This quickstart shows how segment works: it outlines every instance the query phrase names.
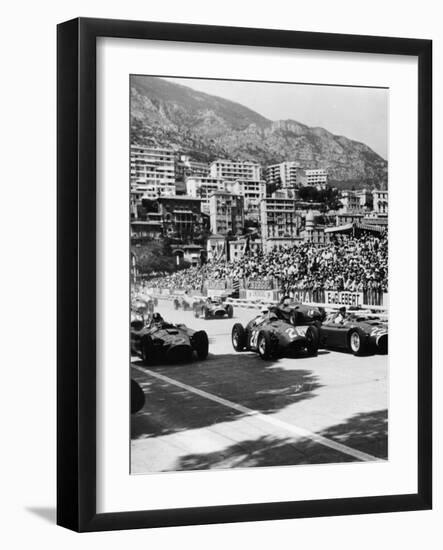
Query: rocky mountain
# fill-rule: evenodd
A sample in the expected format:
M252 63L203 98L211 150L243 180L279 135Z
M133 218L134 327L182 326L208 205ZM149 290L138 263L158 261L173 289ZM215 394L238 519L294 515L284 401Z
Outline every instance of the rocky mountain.
M355 186L355 188L368 187L387 188L387 162L365 144L351 140L343 136L337 136L322 128L307 126L293 120L271 121L242 105L155 77L133 76L131 80L131 139L132 143L151 144L176 147L196 160L209 161L219 158L250 160L264 165L290 160L299 161L304 168L326 168L329 173L329 179L332 184L343 187Z

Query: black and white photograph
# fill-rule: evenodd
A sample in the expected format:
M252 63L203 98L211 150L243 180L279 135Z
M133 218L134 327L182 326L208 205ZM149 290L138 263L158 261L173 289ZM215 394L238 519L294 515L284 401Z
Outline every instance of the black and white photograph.
M130 323L131 418L130 469L132 474L199 470L388 461L388 150L388 89L341 86L130 75L130 173L129 177L131 310Z

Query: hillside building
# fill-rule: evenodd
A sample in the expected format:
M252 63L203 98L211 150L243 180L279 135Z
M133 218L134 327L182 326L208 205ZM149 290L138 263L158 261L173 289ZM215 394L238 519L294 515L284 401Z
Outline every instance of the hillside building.
M299 184L298 175L301 166L299 162L295 161L286 161L284 162L267 166L266 171L266 180L269 185L276 185L283 188L288 187L294 187Z
M229 232L233 235L237 235L242 233L244 228L244 200L242 196L234 195L227 192L217 191L210 197L209 201L210 227L213 234L227 235Z
M259 209L260 201L266 197L266 185L265 181L241 180L237 180L236 182L227 184L227 190L235 195L242 196L244 200L244 206L245 218L252 220L259 221L260 217L260 211Z
M163 235L182 243L193 243L197 241L201 241L204 237L204 220L200 205L200 199L186 196L177 196L173 197L161 197L157 199L158 209L162 223L163 229Z
M199 176L204 177L208 177L210 170L209 163L192 160L190 156L186 155L180 155L180 158L176 162L175 168L176 174L176 179L181 181L185 181L187 177Z
M209 215L209 200L212 195L213 194L218 191L226 191L226 185L222 179L214 178L207 176L193 176L186 178L186 191L188 196L201 199L201 210Z
M373 211L378 215L388 215L388 190L372 190L373 200Z
M315 187L318 189L325 189L327 185L328 177L328 172L324 169L303 169L299 170L298 177L298 184L303 187L307 186L311 187Z
M130 150L130 176L131 184L142 179L148 185L161 183L166 184L175 184L175 162L176 154L174 150L169 148L150 147L132 144Z
M257 181L261 180L261 168L259 164L247 161L232 161L220 159L211 163L210 168L210 173L211 177L229 181L244 180Z
M296 240L300 240L299 231L301 224L301 217L295 212L295 200L275 198L265 198L260 202L261 228L263 245L263 249L266 253L275 248L281 248L285 246L292 246Z

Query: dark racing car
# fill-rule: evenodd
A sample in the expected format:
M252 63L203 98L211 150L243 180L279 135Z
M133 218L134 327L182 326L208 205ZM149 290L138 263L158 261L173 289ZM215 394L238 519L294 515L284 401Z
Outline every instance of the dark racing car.
M140 356L145 364L152 364L158 362L183 363L192 361L194 352L199 360L203 360L207 358L208 352L208 337L206 331L195 331L182 324L174 325L163 320L160 315L156 313L151 316L147 323L142 320L135 320L131 322L131 354Z
M387 354L388 350L388 327L387 322L383 321L376 317L358 315L358 313L346 313L345 308L340 308L340 310L327 316L320 329L320 347L348 351L356 355L363 355L374 353Z
M291 324L295 326L306 325L311 325L320 326L326 316L326 310L322 307L305 305L305 304L294 302L290 298L286 296L280 302L277 307L281 316Z
M253 319L244 327L239 322L234 325L232 331L232 345L236 351L256 351L264 360L286 356L291 356L302 354L313 356L317 355L319 339L318 327L312 326L294 326L287 321L278 308L274 307L270 311L260 314Z
M216 318L224 318L222 317L233 318L233 306L230 304L226 304L221 297L212 297L200 301L194 304L193 308L195 317L201 317L205 319Z

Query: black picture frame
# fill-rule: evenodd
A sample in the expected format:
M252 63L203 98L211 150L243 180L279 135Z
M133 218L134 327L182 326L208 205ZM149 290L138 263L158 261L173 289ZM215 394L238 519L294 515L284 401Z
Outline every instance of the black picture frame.
M123 529L312 517L431 509L432 504L432 287L432 149L432 44L430 40L348 35L135 21L78 18L58 25L57 132L58 230L57 353L57 453L57 524L80 532ZM98 514L96 507L96 251L96 42L97 37L142 39L350 52L406 55L418 57L418 408L418 489L416 494L221 506Z

